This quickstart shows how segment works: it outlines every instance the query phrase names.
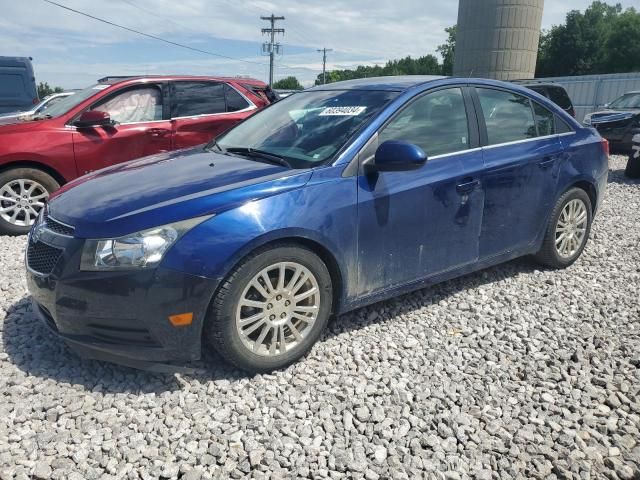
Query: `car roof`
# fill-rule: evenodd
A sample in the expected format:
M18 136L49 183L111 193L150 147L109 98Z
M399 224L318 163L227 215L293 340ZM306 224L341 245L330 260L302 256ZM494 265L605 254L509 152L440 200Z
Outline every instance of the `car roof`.
M408 75L404 76L389 76L364 78L342 81L313 87L307 90L377 90L402 91L415 86L442 79L447 77L431 75Z
M98 80L98 83L109 85L114 85L127 82L133 83L148 80L158 81L185 80L200 80L244 83L254 85L267 85L263 82L254 78L242 77L206 76L180 75L136 75L134 76L110 76L104 77Z
M534 87L557 88L565 89L566 88L562 85L557 83L549 82L512 82L515 83L515 84L529 88Z

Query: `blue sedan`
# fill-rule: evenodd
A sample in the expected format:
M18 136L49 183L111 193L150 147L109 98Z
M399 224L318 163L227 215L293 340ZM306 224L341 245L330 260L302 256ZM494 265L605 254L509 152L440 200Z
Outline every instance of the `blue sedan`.
M203 348L212 348L241 369L260 373L284 367L305 355L320 336L331 316L527 254L552 268L565 268L578 259L586 245L593 219L605 191L608 166L608 145L593 128L585 128L544 97L515 85L490 80L412 76L356 80L316 87L289 97L262 110L207 145L137 160L98 171L72 182L54 194L30 233L26 254L28 286L37 312L51 329L82 355L142 368L165 368L164 364L197 360Z

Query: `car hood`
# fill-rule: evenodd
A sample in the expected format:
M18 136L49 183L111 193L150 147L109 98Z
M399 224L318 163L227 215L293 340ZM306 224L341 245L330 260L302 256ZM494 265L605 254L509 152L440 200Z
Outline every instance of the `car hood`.
M79 178L69 183L52 195L49 202L49 215L54 218L75 228L75 235L80 238L99 238L116 237L160 225L195 217L215 214L254 199L272 195L304 185L311 176L310 170L294 170L279 166L234 156L230 156L206 151L200 147L151 156L110 167Z
M614 122L627 120L632 118L640 114L640 109L632 109L628 110L607 110L595 112L586 116L585 120L593 125L604 123Z
M12 115L0 116L0 126L8 125L12 125L24 123L24 121L20 118L22 114L14 114L16 115Z
M0 134L7 133L11 133L25 131L32 131L35 125L41 126L42 125L49 125L53 121L50 119L46 119L34 120L29 114L20 114L20 116L10 117L0 117Z

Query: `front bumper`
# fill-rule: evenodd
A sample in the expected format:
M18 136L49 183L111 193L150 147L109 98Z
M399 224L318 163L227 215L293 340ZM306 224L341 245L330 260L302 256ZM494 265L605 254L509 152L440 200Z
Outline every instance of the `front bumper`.
M58 335L74 350L85 357L110 361L134 367L159 370L153 366L159 363L181 363L196 360L201 356L201 335L208 305L217 285L216 281L163 268L123 272L81 272L79 266L83 241L44 230L35 241L30 234L27 249L42 243L62 251L50 272L38 272L31 268L27 259L27 284L34 303L34 309L50 329ZM174 327L167 317L193 311L193 321L189 326Z

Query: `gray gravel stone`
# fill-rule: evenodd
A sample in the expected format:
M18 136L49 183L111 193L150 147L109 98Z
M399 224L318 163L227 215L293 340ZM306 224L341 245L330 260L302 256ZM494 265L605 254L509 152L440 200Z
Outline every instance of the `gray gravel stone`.
M199 365L206 373L175 375L152 374L79 358L39 323L27 298L23 262L25 237L0 237L0 335L0 478L13 480L33 478L105 480L169 479L206 480L234 478L275 479L295 478L356 479L548 479L640 478L640 202L640 184L623 178L624 158L612 156L608 192L599 210L585 254L572 266L560 272L543 269L528 259L520 259L344 315L329 324L328 331L307 357L284 371L247 377L210 354Z

